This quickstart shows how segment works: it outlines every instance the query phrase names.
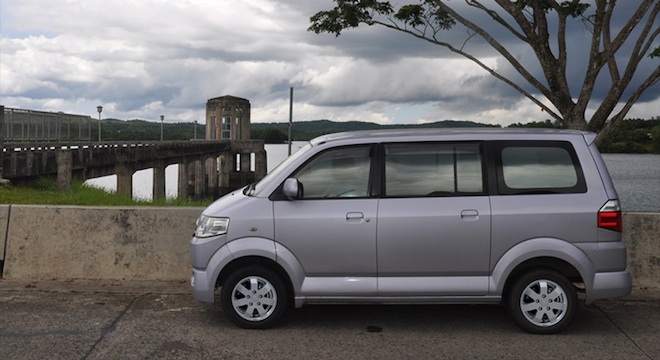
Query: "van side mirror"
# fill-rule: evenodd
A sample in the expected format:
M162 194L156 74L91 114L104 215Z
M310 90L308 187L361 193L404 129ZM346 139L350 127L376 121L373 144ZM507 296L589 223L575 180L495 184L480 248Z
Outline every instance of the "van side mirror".
M291 200L292 199L298 199L302 197L302 190L303 188L301 183L295 178L287 178L283 185L283 192L284 196Z

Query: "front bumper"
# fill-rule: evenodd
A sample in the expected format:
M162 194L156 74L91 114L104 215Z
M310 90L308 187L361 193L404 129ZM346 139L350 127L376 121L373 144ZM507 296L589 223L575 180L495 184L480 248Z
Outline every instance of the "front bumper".
M191 280L192 294L194 299L201 302L211 303L215 303L215 287L214 282L209 282L209 277L206 271L196 270L198 269L193 269Z

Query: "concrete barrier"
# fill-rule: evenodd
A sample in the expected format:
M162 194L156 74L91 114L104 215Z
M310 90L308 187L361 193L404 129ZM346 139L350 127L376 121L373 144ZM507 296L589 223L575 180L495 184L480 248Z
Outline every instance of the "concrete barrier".
M121 280L187 281L190 275L189 254L189 243L196 220L203 208L97 207L2 205L0 212L0 255L5 247L3 277L7 279L40 281L55 279L61 280L78 279ZM624 213L624 236L628 249L628 264L636 287L660 287L660 213Z
M25 280L82 279L162 280L167 281L188 279L191 273L188 246L197 219L203 208L95 207L44 206L12 205L8 228L7 251L5 258L3 277L8 279Z
M627 245L628 255L628 267L633 277L634 285L640 287L660 287L660 213L623 213L623 225L624 223L623 235Z
M9 205L0 205L0 262L4 262L6 246L6 241L7 229L9 217L9 209L10 209Z

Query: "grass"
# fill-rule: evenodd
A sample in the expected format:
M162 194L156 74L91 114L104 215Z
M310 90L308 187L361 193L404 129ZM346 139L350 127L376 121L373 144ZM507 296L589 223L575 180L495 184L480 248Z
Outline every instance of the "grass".
M136 200L129 196L93 187L80 182L74 183L70 191L58 191L56 180L45 178L34 180L16 185L0 186L0 204L27 204L50 205L79 205L102 206L176 206L207 207L212 201L211 199L197 200L198 201L177 199L158 199L154 201L146 200Z

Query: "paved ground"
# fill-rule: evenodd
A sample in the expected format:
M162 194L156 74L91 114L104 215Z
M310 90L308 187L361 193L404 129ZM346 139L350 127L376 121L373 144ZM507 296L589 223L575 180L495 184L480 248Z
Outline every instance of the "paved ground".
M279 327L264 331L253 331L236 328L225 319L219 306L197 303L191 298L187 283L97 283L75 282L18 283L0 280L0 359L295 359L419 359L440 358L473 359L533 359L542 358L567 359L660 359L660 289L635 290L633 295L621 299L604 301L582 307L573 325L561 334L548 336L526 334L516 326L502 307L457 305L425 306L310 306L289 312Z

